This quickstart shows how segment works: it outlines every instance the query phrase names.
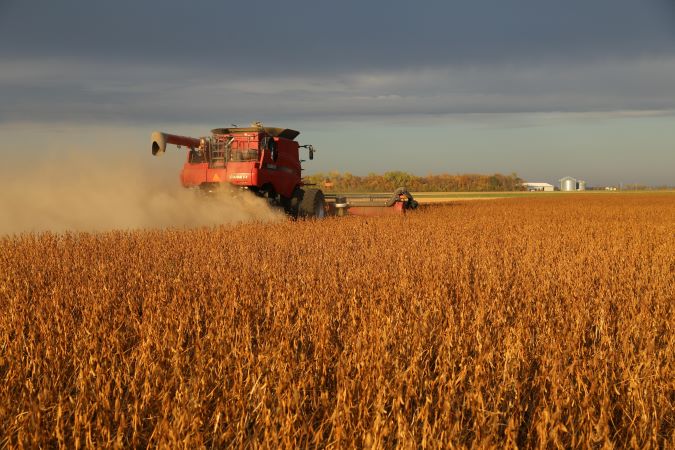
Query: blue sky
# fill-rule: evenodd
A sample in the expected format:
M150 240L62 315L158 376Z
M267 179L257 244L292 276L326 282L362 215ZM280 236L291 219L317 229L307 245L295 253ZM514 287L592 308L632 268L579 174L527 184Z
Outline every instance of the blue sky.
M598 0L592 1L504 0L389 2L267 1L229 3L210 1L166 2L0 1L0 133L5 143L0 151L16 159L30 159L36 141L43 152L80 151L141 155L142 162L177 172L182 158L175 153L158 162L149 157L149 134L154 128L198 136L217 126L258 121L301 130L301 141L316 145L319 151L308 172L338 170L361 174L403 169L414 173L515 172L529 180L554 182L566 174L585 179L592 185L627 183L675 184L675 2L668 0Z

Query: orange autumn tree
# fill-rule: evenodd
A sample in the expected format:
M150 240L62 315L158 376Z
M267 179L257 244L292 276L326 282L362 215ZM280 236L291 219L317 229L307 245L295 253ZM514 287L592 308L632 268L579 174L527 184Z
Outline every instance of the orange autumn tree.
M387 192L392 191L399 187L406 187L409 191L424 192L479 192L502 191L519 191L524 189L522 185L524 180L514 173L507 175L498 173L490 175L480 174L431 174L424 176L417 176L401 171L390 171L383 174L370 173L364 176L354 175L348 172L342 173L335 171L324 173L318 173L304 177L306 182L318 185L325 191L358 192Z

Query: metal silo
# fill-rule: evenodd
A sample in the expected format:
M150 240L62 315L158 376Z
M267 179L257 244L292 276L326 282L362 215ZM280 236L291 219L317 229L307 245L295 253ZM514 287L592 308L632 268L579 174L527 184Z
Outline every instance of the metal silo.
M569 192L572 191L576 191L576 179L575 179L571 177L565 177L561 179L560 180L560 187L561 191L565 191Z
M578 180L577 183L577 190L580 191L585 191L586 189L586 182L583 180Z

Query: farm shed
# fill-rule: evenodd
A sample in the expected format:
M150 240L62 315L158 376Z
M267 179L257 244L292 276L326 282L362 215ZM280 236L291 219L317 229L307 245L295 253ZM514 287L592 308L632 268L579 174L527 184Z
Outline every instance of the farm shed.
M522 184L528 191L541 191L550 192L554 191L554 186L548 183L540 182L526 182Z

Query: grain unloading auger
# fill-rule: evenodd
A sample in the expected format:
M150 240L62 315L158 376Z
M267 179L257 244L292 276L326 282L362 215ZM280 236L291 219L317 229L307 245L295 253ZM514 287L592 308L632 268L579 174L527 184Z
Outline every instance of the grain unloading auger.
M409 192L400 187L392 194L369 194L361 195L331 194L327 195L312 185L303 182L301 161L299 155L300 148L307 149L310 161L314 158L315 148L310 145L301 145L295 140L300 133L294 130L264 126L257 122L250 127L213 128L211 136L197 138L157 132L152 132L152 155L159 156L165 152L168 143L189 149L180 176L182 185L187 188L199 188L209 192L226 183L245 189L267 199L271 204L283 207L286 213L294 217L312 217L321 218L327 215L372 215L384 213L401 213L417 207L417 203Z

